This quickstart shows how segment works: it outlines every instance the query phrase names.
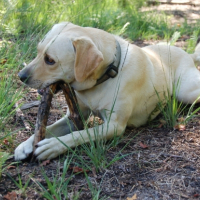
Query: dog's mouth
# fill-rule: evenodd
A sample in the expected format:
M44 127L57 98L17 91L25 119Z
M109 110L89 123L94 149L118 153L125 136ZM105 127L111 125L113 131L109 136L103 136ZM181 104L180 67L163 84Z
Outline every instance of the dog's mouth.
M38 89L37 92L41 95L45 94L44 93L45 88L49 87L51 85L56 83L53 83L49 85L42 89ZM58 93L61 89L60 85L58 84L57 83L56 92L55 90L54 94ZM58 83L63 83L63 81L57 81L59 82L55 82Z

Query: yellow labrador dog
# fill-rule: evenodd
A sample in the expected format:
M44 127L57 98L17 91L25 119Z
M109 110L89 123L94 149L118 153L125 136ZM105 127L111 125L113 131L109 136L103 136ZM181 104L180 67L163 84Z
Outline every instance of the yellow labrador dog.
M177 99L186 103L192 103L197 99L200 94L200 72L195 68L194 60L198 62L198 51L191 56L179 48L166 45L155 45L141 48L129 43L121 38L98 29L78 26L71 23L61 23L55 25L38 45L38 52L37 56L33 61L20 71L19 76L22 81L32 88L40 89L44 88L57 81L63 81L70 84L75 90L83 116L87 119L91 111L95 114L103 118L104 123L94 128L90 128L87 130L76 131L72 122L68 119L69 113L64 117L52 125L47 127L46 138L38 143L35 154L39 160L52 159L67 151L67 146L71 148L97 138L97 132L99 138L107 139L111 138L115 135L121 135L127 126L137 127L146 123L149 119L153 119L158 115L159 111L154 111L160 99L164 100L164 92L166 95L168 90L172 92L173 85L179 83L177 94ZM20 160L24 159L33 151L33 145L34 135L27 140L19 145L15 151L15 159Z

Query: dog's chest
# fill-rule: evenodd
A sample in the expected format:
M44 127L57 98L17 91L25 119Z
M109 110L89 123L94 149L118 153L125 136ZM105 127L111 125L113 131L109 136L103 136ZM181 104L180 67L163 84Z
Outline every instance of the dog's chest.
M90 110L95 111L99 111L105 109L109 109L112 105L113 100L114 96L114 91L110 90L112 91L109 92L104 89L100 89L91 91L83 92L78 92L76 93L78 98L83 102L85 106L89 108Z

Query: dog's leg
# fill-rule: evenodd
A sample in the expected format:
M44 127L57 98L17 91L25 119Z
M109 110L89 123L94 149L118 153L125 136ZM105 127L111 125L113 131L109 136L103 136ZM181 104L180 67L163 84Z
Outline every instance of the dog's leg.
M196 69L196 67L192 67L194 68L190 68L184 71L184 74L180 75L180 88L178 85L177 90L177 99L182 102L188 104L188 103L191 104L196 100L198 101L196 102L200 102L200 99L196 99L200 97L200 74L199 70Z
M46 131L45 138L58 137L68 134L74 131L75 130L76 130L72 121L68 119L67 115L66 117L64 117L59 120L53 124L47 127Z
M48 138L53 137L58 137L71 133L71 132L76 130L74 126L72 121L68 119L68 117L70 114L71 113L67 112L66 116L62 118L53 124L47 127L46 136L44 137ZM28 157L31 152L32 154L33 149L34 133L30 138L20 144L15 150L15 160L22 160ZM81 109L84 119L85 118L86 120L89 115L89 110L81 104L79 104L79 106L81 105L83 106L79 108Z
M195 50L196 51L192 54L190 54L192 58L196 65L200 65L200 38L199 36Z
M194 54L190 54L193 60L196 65L200 65L200 52L195 52Z
M67 148L72 148L78 145L89 142L92 140L94 141L100 139L107 139L112 137L116 134L117 135L123 134L122 133L127 125L125 124L122 125L119 121L114 120L113 122L112 118L109 122L105 120L104 124L97 126L93 128L89 128L88 130L76 131L70 134L61 137L55 138L46 139L39 142L35 154L39 160L52 159L65 152L69 149Z
M28 157L31 152L32 154L33 149L34 133L32 136L25 141L20 144L15 150L14 154L15 156L15 160L22 160Z
M50 126L47 127L47 129L45 137L48 138L53 137L57 137L62 136L71 132L70 130L74 131L72 130L74 129L73 122L66 117L63 117L55 123ZM30 153L32 153L33 149L34 133L32 136L25 141L20 144L15 150L15 160L22 160L29 156Z

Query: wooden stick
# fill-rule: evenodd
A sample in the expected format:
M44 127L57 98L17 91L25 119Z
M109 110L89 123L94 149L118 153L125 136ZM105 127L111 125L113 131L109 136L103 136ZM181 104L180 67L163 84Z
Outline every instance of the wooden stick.
M69 84L63 83L56 83L44 89L44 91L38 111L35 129L35 134L33 148L33 155L31 161L31 162L35 160L34 154L36 147L37 143L45 138L46 127L50 109L52 99L57 87L60 86L61 90L62 89L70 111L70 114L69 119L71 119L74 123L74 124L77 129L78 130L82 130L84 126L79 113L78 107L78 103L75 92L74 92L73 88L70 87Z
M35 159L34 154L36 147L37 143L45 138L46 127L48 119L51 103L53 97L54 91L55 93L57 86L57 82L56 84L52 84L52 85L44 89L44 92L42 96L41 102L39 106L38 111L36 123L34 134L35 134L34 138L33 149L33 155L31 161L32 163Z
M78 109L78 102L76 96L76 95L73 88L68 85L70 84L62 83L60 84L59 85L63 91L63 93L65 97L70 113L69 119L71 119L74 123L74 124L78 131L79 130L83 130L84 124L83 126L83 122L81 118L80 113Z
M38 107L39 106L41 102L39 101L34 101L27 103L23 104L20 108L20 110L24 110L34 107Z

